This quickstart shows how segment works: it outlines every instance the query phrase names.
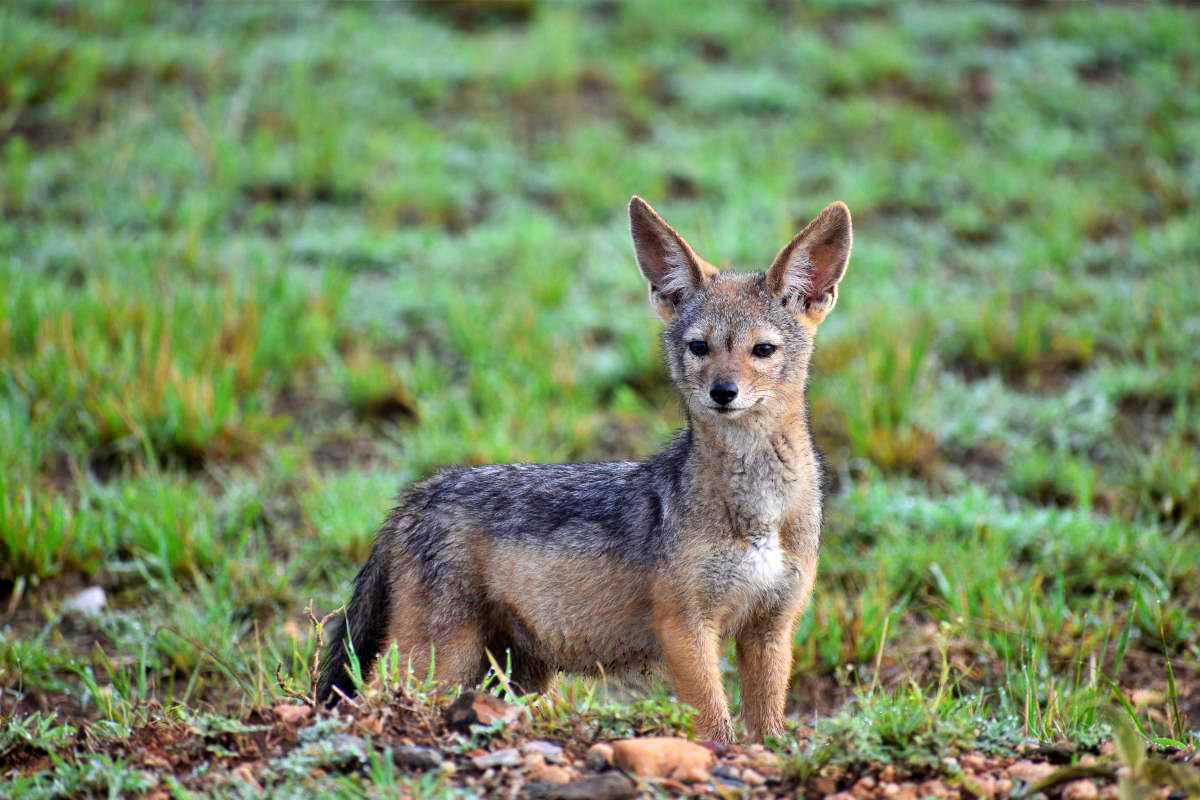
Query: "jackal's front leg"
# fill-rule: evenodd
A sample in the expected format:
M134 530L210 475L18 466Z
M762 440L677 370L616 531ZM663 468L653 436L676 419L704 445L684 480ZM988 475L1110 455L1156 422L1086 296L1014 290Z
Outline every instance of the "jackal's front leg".
M719 634L704 620L672 615L660 621L658 628L660 644L668 673L674 689L680 700L696 708L699 713L696 724L696 733L700 738L730 745L734 740L734 731L721 681L719 665Z
M754 741L760 741L769 736L778 736L783 733L787 689L790 672L792 652L792 633L795 616L792 612L750 621L736 637L737 656L743 701L743 716L749 737Z

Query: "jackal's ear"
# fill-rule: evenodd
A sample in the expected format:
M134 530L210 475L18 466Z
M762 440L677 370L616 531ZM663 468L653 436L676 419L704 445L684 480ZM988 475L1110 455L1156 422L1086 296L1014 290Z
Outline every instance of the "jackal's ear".
M636 257L642 274L650 284L650 296L652 305L664 322L670 322L689 295L704 285L717 274L716 269L699 258L685 240L656 213L652 207L638 196L634 196L629 205L631 231Z
M852 249L852 224L849 209L843 202L838 201L829 205L779 252L767 274L769 289L798 319L814 326L823 321L836 303L838 284L845 273Z

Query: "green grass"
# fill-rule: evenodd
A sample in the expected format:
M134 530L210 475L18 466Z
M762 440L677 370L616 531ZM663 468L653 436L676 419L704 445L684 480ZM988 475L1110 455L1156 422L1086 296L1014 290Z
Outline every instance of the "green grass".
M1143 737L1196 743L1200 726L1200 292L1200 14L1180 5L893 4L884 2L650 4L513 3L290 6L22 0L0 11L0 711L10 715L0 743L59 755L12 791L117 794L147 785L143 771L73 732L103 720L118 737L169 708L239 717L286 694L304 689L314 644L305 608L335 609L399 488L447 464L638 457L654 451L680 421L628 240L624 208L630 194L647 196L714 264L759 269L827 201L845 199L856 216L856 248L839 303L820 336L809 400L831 483L818 592L795 637L795 712L817 723L813 740L783 747L800 776L836 759L930 759L941 750L1108 736L1098 708L1141 687L1175 696L1178 708L1132 705ZM61 614L63 601L87 584L105 587L110 606L94 619ZM453 790L440 779L412 787L375 757L362 780L433 797ZM636 730L647 709L605 704L591 735ZM579 684L555 701L587 715L604 703ZM667 714L662 692L645 701Z

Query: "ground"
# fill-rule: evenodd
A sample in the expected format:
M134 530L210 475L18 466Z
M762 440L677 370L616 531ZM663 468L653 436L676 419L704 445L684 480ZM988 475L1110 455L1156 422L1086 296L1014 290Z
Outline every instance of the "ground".
M820 334L810 389L811 416L827 470L827 515L816 598L796 631L789 734L756 755L731 751L723 793L927 792L1024 792L1013 762L1083 767L1090 787L1112 791L1114 773L1186 794L1200 734L1200 291L1200 12L1183 4L900 4L872 1L701 3L470 1L393 4L15 1L0 13L0 796L172 792L442 796L518 787L528 766L478 769L471 755L540 740L563 745L576 778L590 743L649 733L691 734L692 715L660 684L621 688L566 679L544 698L507 698L530 710L528 728L452 733L441 717L448 699L395 674L357 709L303 713L320 617L345 602L354 572L399 488L448 464L640 457L656 450L680 421L628 239L625 202L642 194L715 265L758 270L824 204L841 198L855 213L856 249L836 309ZM416 767L397 755L405 745L432 745L454 769ZM739 756L761 766L764 785L745 784Z

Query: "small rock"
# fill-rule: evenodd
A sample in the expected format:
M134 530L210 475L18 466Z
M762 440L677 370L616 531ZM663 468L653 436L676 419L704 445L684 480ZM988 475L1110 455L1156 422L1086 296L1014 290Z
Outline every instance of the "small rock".
M741 780L749 786L760 786L766 783L766 778L756 771L751 768L744 768L741 774Z
M440 767L444 760L441 753L432 748L408 745L402 745L393 749L393 759L397 765L412 769L426 770Z
M1021 780L1027 784L1032 784L1046 777L1055 771L1055 767L1049 764L1032 762L1024 759L1013 764L1008 769L1009 774L1013 777Z
M548 782L554 784L569 784L572 778L571 773L561 766L547 764L543 761L541 764L528 768L527 773L529 778L534 781Z
M722 765L715 768L711 771L712 779L720 785L736 789L742 789L746 787L746 783L741 780L739 771L735 768Z
M564 784L557 784L546 782L536 782L525 785L523 796L532 800L625 800L636 795L637 787L631 779L618 772L608 772L603 774L589 777L582 780Z
M106 606L106 594L103 588L94 585L77 593L63 603L62 608L63 613L72 613L87 616L98 615Z
M853 795L861 800L866 800L874 796L874 791L876 784L875 778L869 776L865 776L856 782L850 790Z
M859 800L852 793L843 791L833 794L828 797L827 800Z
M709 770L716 761L714 754L705 747L677 737L647 737L619 741L613 744L613 763L618 767L642 777L670 778L679 781L696 782L710 780Z
M254 768L249 764L242 764L231 771L230 776L245 788L251 789L257 792L261 792L261 786L256 779L254 773Z
M523 754L528 755L535 753L540 754L547 762L554 763L560 763L563 758L563 748L550 742L535 740L524 743L521 748Z
M1130 692L1129 697L1132 704L1136 707L1141 707L1158 705L1164 702L1165 698L1163 692L1152 689L1139 688Z
M986 759L980 755L972 753L963 755L960 760L963 768L975 771L980 771L986 768Z
M464 733L469 733L473 725L488 727L499 721L504 727L511 727L525 721L526 717L525 709L508 703L492 695L479 692L465 692L446 710L446 723L454 730Z
M834 794L837 790L837 782L833 778L825 776L819 776L812 781L812 786L815 793L821 796L826 796Z
M344 733L339 733L331 736L310 741L293 751L299 759L311 759L319 762L325 767L340 769L356 769L367 762L369 749L364 738Z
M978 774L968 777L969 783L965 785L971 795L980 798L995 798L998 794L997 785L997 781L993 776L985 774Z
M514 748L507 748L475 757L471 760L476 768L483 770L494 768L513 767L520 765L522 761L519 752Z
M919 790L919 794L924 797L928 797L943 798L952 796L951 790L940 780L929 780L922 784Z
M880 773L879 780L882 782L896 782L896 775L894 766L890 764L884 766Z
M587 768L595 771L603 771L612 765L613 761L613 748L609 745L605 743L596 743L589 748L586 755L586 764Z
M282 723L295 725L299 724L308 719L312 713L312 707L282 703L274 706L273 710L276 716Z
M1112 741L1102 742L1099 748L1100 755L1106 757L1113 757L1116 753L1115 745Z
M1062 789L1062 797L1066 800L1091 800L1099 797L1099 791L1092 781L1085 779L1068 782Z

